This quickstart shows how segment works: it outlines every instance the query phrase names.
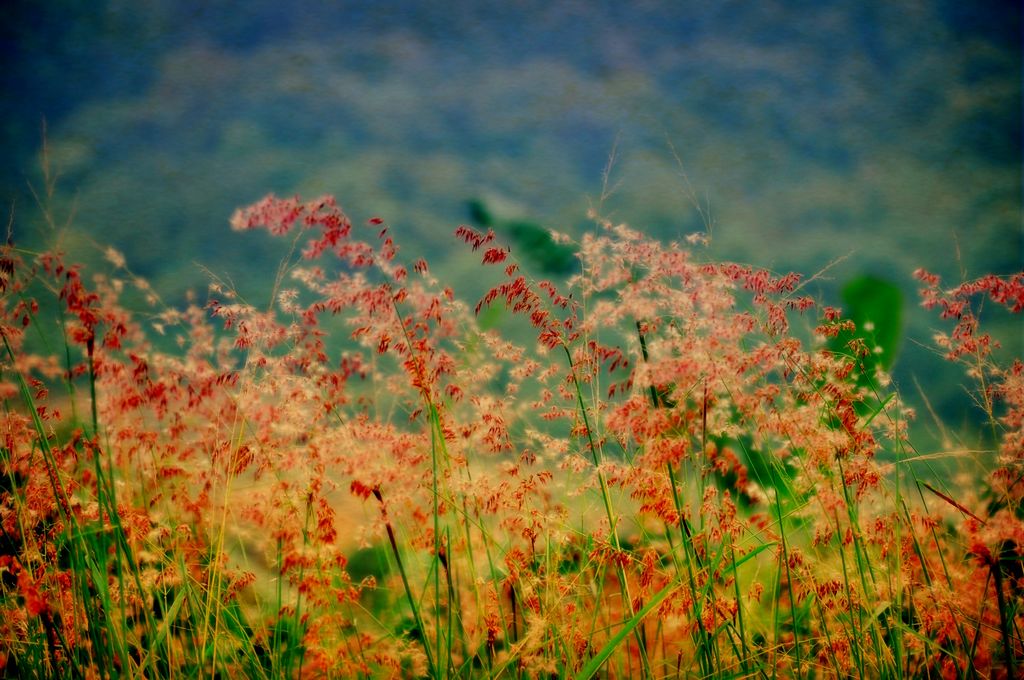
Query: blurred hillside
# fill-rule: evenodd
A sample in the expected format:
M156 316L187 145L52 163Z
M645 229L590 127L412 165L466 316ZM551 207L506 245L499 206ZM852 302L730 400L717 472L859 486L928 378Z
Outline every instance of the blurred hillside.
M466 201L479 197L505 213L576 235L589 228L585 211L601 197L603 171L614 149L613 193L600 212L668 240L705 228L696 201L714 223L712 256L811 274L843 256L815 290L836 303L842 282L865 272L891 280L904 290L910 309L907 342L929 342L935 320L916 311L911 271L921 265L949 279L1024 268L1021 220L1021 8L1017 3L936 1L762 2L683 3L655 0L627 3L523 0L512 3L376 1L328 3L251 0L241 12L235 3L163 0L11 1L0 10L4 67L0 76L0 134L9 159L0 173L0 197L16 207L16 239L29 242L49 238L25 182L39 186L40 120L47 119L50 163L60 171L55 212L73 216L74 232L64 243L78 249L90 239L120 247L134 268L173 300L207 284L198 262L230 278L246 294L258 298L280 260L279 244L228 231L230 212L268 193L335 194L357 224L375 214L387 219L403 244L469 285L476 263L451 245L450 233L467 218ZM956 418L964 410L955 368L937 394L939 410ZM937 376L926 352L897 362L898 377ZM1008 350L1021 354L1020 327L997 317Z

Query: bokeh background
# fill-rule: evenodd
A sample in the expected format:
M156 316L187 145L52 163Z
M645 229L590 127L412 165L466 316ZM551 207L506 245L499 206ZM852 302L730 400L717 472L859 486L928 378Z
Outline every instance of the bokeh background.
M14 239L30 245L54 239L35 200L42 196L64 231L62 245L82 260L95 257L94 243L114 245L172 303L207 286L205 267L229 279L250 298L265 290L283 253L281 243L228 230L231 211L266 194L335 195L356 223L377 215L389 222L406 251L414 250L472 290L476 261L452 245L453 228L469 219L466 202L478 199L502 219L523 219L577 236L592 227L587 208L670 241L714 223L709 256L811 274L839 259L813 290L835 304L844 282L864 273L884 277L905 291L907 311L897 378L910 394L918 377L942 417L969 428L972 420L961 373L915 345L928 344L937 319L917 310L911 271L922 265L954 281L991 271L1003 273L1022 270L1021 4L988 0L718 1L641 0L373 1L7 0L0 7L0 142L8 158L0 170L0 198L13 209ZM1020 321L995 314L991 320L1009 353L1021 354ZM40 160L45 119L48 166L59 177L48 200ZM612 195L601 203L602 175L613 153Z

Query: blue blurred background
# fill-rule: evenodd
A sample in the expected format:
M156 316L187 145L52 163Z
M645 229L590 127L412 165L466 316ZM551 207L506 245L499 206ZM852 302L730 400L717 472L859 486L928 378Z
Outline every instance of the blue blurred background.
M459 280L471 280L477 263L452 246L451 231L467 219L467 200L480 199L499 217L521 218L576 235L594 226L585 217L602 193L602 174L614 148L613 195L601 205L601 213L668 240L705 228L695 200L714 223L710 256L810 274L845 256L814 289L835 304L843 282L861 274L881 275L905 290L909 314L906 341L928 343L937 319L917 312L911 271L921 265L948 279L1022 270L1021 4L1013 1L897 0L712 2L540 0L420 2L393 0L327 2L262 0L234 3L191 0L6 1L0 10L2 142L9 158L0 171L0 197L15 208L15 238L22 243L52 239L27 186L43 187L39 158L44 118L49 162L60 174L51 206L60 219L72 218L63 246L86 256L91 241L114 244L172 302L207 283L198 263L231 278L241 290L257 296L272 276L284 245L228 230L230 212L267 194L335 195L356 223L378 214L392 224L400 243ZM902 355L896 373L906 385L915 374L936 379L935 358L918 350ZM933 394L945 416L964 418L960 372ZM993 318L1010 352L1021 353L1020 319Z

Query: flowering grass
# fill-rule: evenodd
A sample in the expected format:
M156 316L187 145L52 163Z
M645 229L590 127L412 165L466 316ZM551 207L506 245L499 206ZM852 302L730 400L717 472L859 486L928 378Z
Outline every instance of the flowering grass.
M946 290L935 275L918 271L924 303L953 328L938 337L941 350L973 377L988 433L987 465L965 481L917 478L921 458L906 432L911 413L891 385L866 329L802 293L801 277L701 259L701 238L666 246L622 225L601 222L577 244L578 270L565 284L531 280L492 233L460 226L453 241L479 260L489 293L466 305L418 259L404 259L382 220L356 228L329 196L309 202L270 196L232 216L236 230L265 229L284 240L286 252L270 306L250 305L225 285L213 285L208 304L170 309L112 253L110 272L89 278L60 253L30 253L9 242L0 255L3 427L0 496L0 662L9 677L56 677L921 678L1016 677L1024 649L1021 633L1024 580L1024 364L998 365L975 312L982 302L1024 309L1024 276L987 276ZM504 308L532 341L518 344L477 322L491 308ZM150 299L147 311L130 313L121 299L130 291Z

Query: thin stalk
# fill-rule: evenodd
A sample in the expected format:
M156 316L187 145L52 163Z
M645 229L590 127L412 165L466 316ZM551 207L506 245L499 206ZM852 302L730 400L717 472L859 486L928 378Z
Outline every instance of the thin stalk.
M733 578L734 590L737 606L737 613L740 643L743 651L740 657L740 666L744 675L749 675L749 670L747 665L747 661L749 657L749 652L746 641L742 602L739 585L739 574L734 571ZM734 566L736 562L735 555L735 548L730 541L730 561Z
M87 352L89 381L91 408L92 427L94 435L98 435L99 430L98 423L98 409L96 387L96 379L94 359L95 336L91 334L87 341Z
M440 420L440 413L426 385L421 383L419 390L429 414L431 430L431 478L434 552L433 556L434 564L433 574L434 586L434 607L436 657L439 661L442 657L442 641L447 644L449 663L446 669L451 670L451 639L444 640L444 631L441 625L441 591L440 570L436 567L443 547L441 542L440 489L439 458L448 466L449 457ZM413 352L414 343L397 301L392 297L392 306L406 342L410 356ZM420 628L425 638L427 630ZM453 603L449 601L449 610Z
M299 650L298 669L297 676L302 678L302 668L304 663L305 651L305 646L301 644L303 636L302 634L302 617L301 613L302 601L302 595L301 588L297 590L294 622L294 629L296 633ZM308 540L309 528L313 513L313 509L311 500L307 503L306 516L302 534L303 536L303 547L305 548ZM299 580L300 585L304 578L305 564L300 564ZM289 654L289 667L291 660L291 654Z
M456 674L452 660L452 651L454 647L457 621L455 615L457 600L456 590L454 586L451 564L448 559L448 548L451 544L450 527L445 527L445 539L438 554L440 564L444 571L447 588L447 629L449 633L448 647L449 673ZM458 621L458 630L464 657L467 649L465 638L462 634L461 621Z
M277 550L276 554L278 570L276 589L277 606L275 610L279 613L282 611L284 603L283 598L283 587L284 575L281 570L283 563L283 542L280 536L277 540ZM275 621L271 648L276 658L274 665L281 673L281 678L285 677L285 671L283 667L283 653L281 649L281 637L282 629L280 618Z
M697 562L699 568L703 569L700 556L694 547L691 527L683 512L682 504L678 494L674 471L670 464L665 464L672 489L675 507L680 519L680 528L683 535L683 543L687 558L688 581L694 604L694 615L698 625L699 638L697 647L700 652L702 669L705 675L710 675L714 667L710 657L706 656L709 641L708 632L704 629L701 613L701 598L698 598L692 566L693 561ZM640 345L642 359L646 364L649 360L648 345L639 320L635 323ZM653 384L648 386L652 406L656 409L666 405ZM706 446L706 412L707 398L705 385L702 431L702 447ZM669 539L671 546L671 535Z
M850 628L851 650L856 660L859 678L864 678L864 662L861 647L862 631L862 621L860 616L855 616L852 610L854 599L850 583L850 579L844 547L837 535L836 539L841 565L847 600L851 607L850 618ZM836 522L838 530L839 525L837 516Z
M870 577L872 586L876 585L873 570L861 537L859 531L852 530L854 555L863 596L866 600L872 592L868 586L868 577ZM860 523L854 500L851 496L841 457L836 461L840 472L840 478L847 509L848 519L852 528L860 527ZM879 636L878 626L872 621L868 621L869 630L879 664L883 664L886 657L882 650L883 645ZM862 607L860 614L863 617L864 611Z
M701 614L702 598L698 595L693 568L693 561L697 562L699 568L703 569L700 557L697 553L692 543L692 536L683 512L681 500L678 494L676 479L672 468L669 464L667 468L676 511L680 518L680 525L683 536L683 546L687 557L686 562L687 572L691 598L693 602L693 613L698 629L697 651L701 666L703 676L709 677L713 674L714 666L709 650L710 642L709 632L704 627Z
M1003 587L1003 577L1000 563L1001 555L997 554L993 557L990 569L994 578L999 612L1001 633L1008 680L1015 680L1016 676L1015 665L1012 647L1010 640L1009 615Z
M603 473L600 468L601 460L590 423L574 361L568 346L562 342L562 347L567 357L581 415L583 420L589 446L602 493L602 498L609 524L611 542L617 553L621 552L621 546L617 533L617 523L615 519L609 490ZM616 559L616 565L625 609L632 614L632 603L625 571L620 562ZM651 677L651 672L647 652L643 637L640 632L634 626L633 633L639 647L640 655L645 677Z
M240 418L236 409L234 422L232 424L231 443L226 466L226 475L224 487L224 497L220 513L220 525L217 529L216 537L212 537L213 553L210 558L212 572L208 579L204 621L200 639L204 648L208 645L208 634L212 640L211 677L216 675L217 658L221 611L220 590L224 572L220 567L220 560L224 550L234 466L234 458L241 445L245 426L244 417ZM211 632L209 620L211 612L213 620Z
M915 553L921 566L921 572L926 586L933 587L933 580L926 558L924 549L917 537L916 532L912 532L913 544ZM952 589L952 582L935 528L931 527L929 531L936 548L936 553L940 561L947 585ZM970 647L959 617L950 604L946 605L954 622L964 650ZM913 528L913 519L908 506L904 500L902 510L909 527ZM973 660L969 658L969 665L970 677L977 677L977 672ZM927 504L919 483L916 487L923 506L927 511Z
M32 419L33 426L37 434L40 449L60 515L67 525L68 536L70 543L82 550L71 550L74 557L83 559L85 568L80 573L85 574L92 573L95 587L105 592L107 573L106 560L101 557L98 566L95 561L98 555L107 555L106 543L98 550L91 549L86 542L77 518L70 510L70 500L60 481L55 457L49 444L44 425L36 408L31 391L23 375L17 371L20 392ZM102 526L102 510L106 503L106 511L112 527L118 559L124 558L139 592L145 592L142 586L138 567L127 541L127 537L120 520L113 494L112 481L105 481L99 461L100 450L97 444L93 449L94 464L97 471L97 499L100 510L100 525ZM96 637L106 638L105 643L98 645L96 649L107 649L113 659L128 660L128 652L124 635L118 635L110 624L109 596L104 607L99 608L99 619L103 620L108 635L102 636L97 632ZM88 579L83 578L80 585L83 602L90 602ZM6 335L0 332L4 347L13 364L16 360L11 346ZM149 608L143 608L144 617L148 631L156 631ZM118 576L122 580L124 569L119 567ZM90 369L93 386L95 390L94 371ZM122 604L122 624L126 617ZM155 665L151 667L153 674L157 672ZM90 629L90 637L96 638Z
M889 591L894 594L894 611L902 613L903 603L903 588L894 586L892 580L894 572L899 577L903 572L902 556L903 550L895 550L893 555L896 565L894 570L890 569L889 580L890 578ZM897 630L890 633L897 672L899 679L904 676L904 665L897 660L905 658L903 646L903 634ZM900 478L900 465L894 467L895 500L897 507L903 504L902 489ZM902 546L903 527L901 522L896 522L895 533L895 545ZM901 444L897 443L897 451L902 454L904 452Z
M828 628L827 619L820 599L815 595L815 603L817 607L822 629L824 633L829 650L828 656L831 662L837 678L842 677L842 675L835 652L832 648L832 636ZM863 677L863 670L861 665L858 661L858 670L860 677ZM851 649L854 649L857 645L851 644Z
M481 598L479 586L475 577L476 571L476 564L472 542L472 537L469 513L467 500L467 496L463 495L462 499L463 517L462 525L464 530L465 535L467 555L470 563L470 581L473 586L473 591L477 613L485 610ZM486 659L489 672L490 670L491 662L489 656ZM472 482L472 477L466 465L467 477ZM478 650L473 650L473 655L479 655ZM469 655L467 650L467 660L470 660ZM486 534L483 539L486 541Z
M440 533L440 504L438 462L438 436L443 440L443 435L440 431L439 415L430 398L424 395L428 402L430 408L431 430L431 452L432 470L431 481L432 485L434 560L434 609L436 657L439 661L443 657L442 650L443 629L441 625L441 596L440 571L436 564L443 549ZM423 630L424 637L427 632ZM448 656L450 665L450 653Z
M403 585L408 602L412 611L415 622L420 631L423 638L423 645L427 660L430 677L436 678L440 677L430 645L426 641L425 629L421 615L412 592L404 565L400 553L393 528L387 514L380 488L376 486L372 491L380 506L381 515L384 522L389 541Z
M100 458L97 387L95 367L95 334L87 339L86 347L92 427L94 443L93 452L94 470L97 480L98 517L101 529L103 524L103 512L105 503L107 517L114 529L115 553L118 564L117 575L121 592L125 592L124 581L124 569L120 559L126 560L138 592L144 592L138 567L120 520L114 480L114 465L110 462L108 475L103 474ZM156 625L149 608L143 608L145 620L149 631L156 632ZM120 608L123 626L127 626L127 615L124 598L121 598ZM102 551L95 552L106 555L105 544ZM127 657L127 649L123 649L122 653ZM123 637L119 637L120 641L124 647ZM155 663L149 654L150 663ZM152 671L157 672L154 664ZM64 346L68 346L66 338Z
M797 618L796 617L796 601L793 585L792 575L789 564L788 547L781 508L781 499L777 493L775 506L779 527L779 532L784 569L790 594L790 610L793 633L793 642L796 659L796 676L799 677L802 664L802 659ZM782 571L780 569L780 580Z

